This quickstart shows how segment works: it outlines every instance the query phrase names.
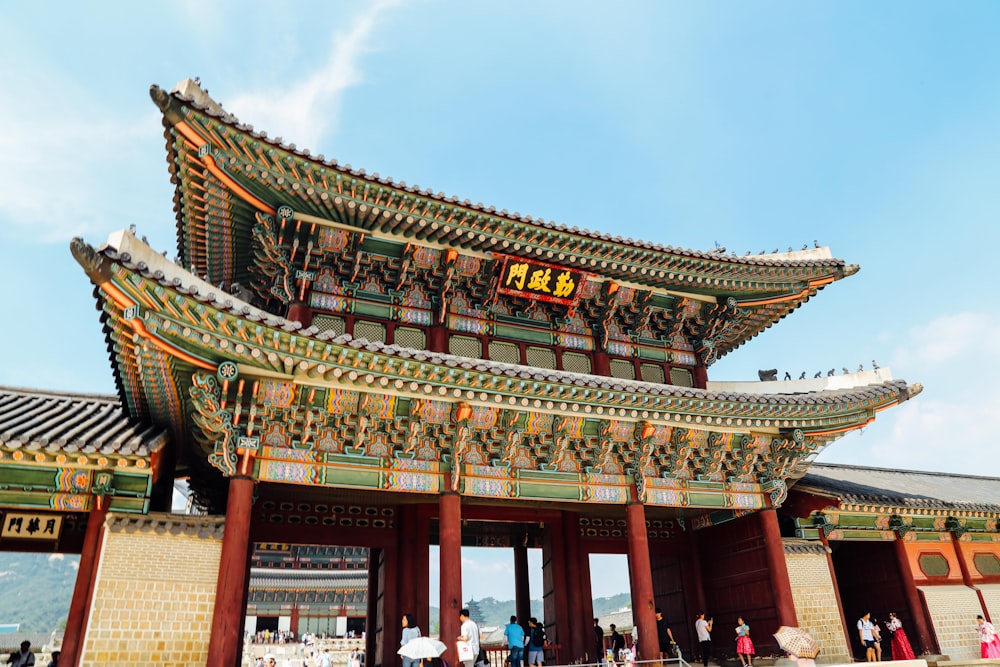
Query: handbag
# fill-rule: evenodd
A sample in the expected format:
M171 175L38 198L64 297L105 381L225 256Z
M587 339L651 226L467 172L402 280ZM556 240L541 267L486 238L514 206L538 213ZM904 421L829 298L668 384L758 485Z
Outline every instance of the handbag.
M477 657L473 651L471 646L467 641L457 641L456 647L458 654L458 660L464 662L476 659Z

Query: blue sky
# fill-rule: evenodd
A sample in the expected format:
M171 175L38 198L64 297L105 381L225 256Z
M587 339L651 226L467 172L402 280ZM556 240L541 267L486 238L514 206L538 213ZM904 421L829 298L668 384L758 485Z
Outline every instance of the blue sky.
M925 393L830 447L821 461L1000 476L992 441L1000 427L1000 314L992 278L1000 237L1000 39L1000 4L989 2L588 2L215 2L3 3L0 7L0 267L6 327L0 327L0 384L112 393L113 381L89 283L67 250L73 234L97 245L112 231L135 224L155 248L175 253L174 219L160 118L146 91L152 82L168 89L185 77L199 76L212 95L244 122L341 162L475 201L573 225L697 250L722 245L735 252L798 248L817 241L862 271L827 288L797 312L709 369L711 380L753 380L759 367L813 373L877 362L898 377L925 385Z

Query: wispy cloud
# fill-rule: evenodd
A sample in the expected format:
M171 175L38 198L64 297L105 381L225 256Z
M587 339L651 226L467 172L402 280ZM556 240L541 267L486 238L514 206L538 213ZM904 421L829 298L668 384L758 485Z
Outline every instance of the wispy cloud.
M336 127L343 95L346 90L361 83L365 79L359 65L363 55L369 51L371 39L377 27L380 14L399 3L395 0L381 0L370 5L355 18L347 31L333 33L327 60L316 70L301 80L292 82L283 90L274 89L238 95L226 104L227 109L246 121L274 136L280 135L285 142L315 149L326 134Z
M0 89L21 91L18 104L0 104L0 221L8 234L41 243L64 242L74 235L104 234L109 228L124 226L122 220L134 219L134 211L144 208L131 199L134 187L119 188L120 180L129 178L128 171L119 172L121 165L129 163L139 152L139 147L154 136L157 123L152 105L141 118L101 107L92 101L92 93L80 87L57 71L20 68L0 68ZM20 62L31 62L30 56Z
M995 456L993 442L1000 425L1000 387L994 382L1000 371L1000 343L995 335L1000 323L1000 313L968 311L941 315L921 325L907 330L893 353L891 362L894 374L925 385L924 393L880 416L875 425L862 434L849 436L825 452L821 459L833 462L865 462L871 466L893 468L906 460L905 468L1000 476L1000 460Z

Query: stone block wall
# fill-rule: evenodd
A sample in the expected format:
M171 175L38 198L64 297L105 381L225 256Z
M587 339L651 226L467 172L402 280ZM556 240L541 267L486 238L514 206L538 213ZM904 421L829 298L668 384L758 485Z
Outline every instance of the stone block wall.
M794 539L783 539L785 558L799 627L806 629L822 648L818 659L823 662L851 662L850 649L847 645L838 604L827 559L826 548L820 543Z
M955 660L977 659L981 656L975 618L982 610L976 591L963 585L947 585L943 586L918 586L924 597L941 653Z
M165 514L152 514L145 516L108 514L92 602L82 649L81 667L130 667L141 664L206 664L220 558L224 519L220 517L199 517Z

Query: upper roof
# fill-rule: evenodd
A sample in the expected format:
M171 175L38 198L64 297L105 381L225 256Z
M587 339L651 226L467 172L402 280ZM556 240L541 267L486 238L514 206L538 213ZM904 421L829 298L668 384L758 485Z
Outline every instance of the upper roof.
M249 284L249 266L272 259L256 256L251 241L258 214L277 215L288 228L333 227L357 232L371 238L446 247L477 256L518 256L587 272L599 278L674 295L695 295L717 303L727 302L741 310L739 316L725 326L738 329L733 342L725 344L722 354L781 319L828 284L857 272L858 267L832 257L827 247L749 256L682 249L558 224L447 195L342 165L258 132L221 108L196 82L184 80L170 94L154 85L150 94L163 113L169 165L175 189L179 258L182 264L215 285Z
M166 432L160 428L135 422L129 418L117 397L104 395L80 394L8 387L0 387L0 448L28 453L64 453L146 457L166 444Z
M797 491L837 497L843 504L863 506L884 506L926 509L948 509L997 512L1000 508L1000 478L918 471L898 470L823 463L814 463L794 487Z

